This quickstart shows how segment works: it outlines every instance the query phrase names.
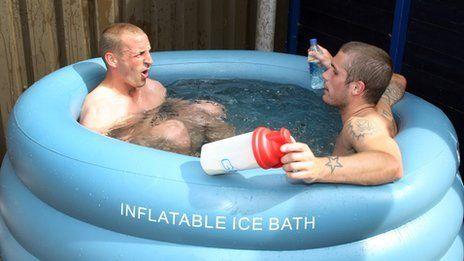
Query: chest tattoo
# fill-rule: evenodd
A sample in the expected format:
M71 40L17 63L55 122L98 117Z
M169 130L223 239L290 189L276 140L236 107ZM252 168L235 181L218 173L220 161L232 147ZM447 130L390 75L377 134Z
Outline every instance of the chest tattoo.
M373 134L377 131L377 130L374 124L373 124L368 120L364 119L360 119L353 122L350 122L347 127L350 135L351 135L353 139L360 140L366 136Z

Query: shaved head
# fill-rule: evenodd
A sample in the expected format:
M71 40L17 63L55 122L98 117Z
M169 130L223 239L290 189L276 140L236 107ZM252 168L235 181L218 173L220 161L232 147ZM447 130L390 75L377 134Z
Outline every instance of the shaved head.
M102 34L100 40L99 51L99 55L103 57L108 51L119 53L121 52L122 44L121 36L128 33L135 34L145 34L143 30L136 26L128 23L116 23L105 29Z
M344 65L344 67L347 72L346 84L355 81L362 81L366 87L365 100L373 104L377 103L388 85L392 76L392 64L391 59L385 51L375 46L360 42L350 42L345 44L341 47L340 51L349 56Z

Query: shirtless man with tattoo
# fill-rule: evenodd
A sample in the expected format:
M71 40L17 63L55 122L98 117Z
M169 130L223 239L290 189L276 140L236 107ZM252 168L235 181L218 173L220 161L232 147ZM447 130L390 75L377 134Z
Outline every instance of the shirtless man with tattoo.
M107 67L107 72L104 79L85 99L79 120L82 125L98 133L138 144L145 145L180 153L190 154L194 143L196 147L200 147L205 135L203 130L198 130L197 126L205 127L212 122L221 127L223 126L230 127L220 119L225 115L221 105L206 101L190 102L177 99L170 99L166 97L166 89L160 82L150 79L148 73L153 62L150 52L151 47L147 35L137 26L125 23L115 24L104 30L100 40L100 47L99 51ZM232 136L231 128L226 128L229 132L226 136Z
M391 108L404 95L406 80L400 75L392 74L391 61L387 53L374 46L358 42L351 42L342 46L334 58L326 49L321 48L323 53L319 54L311 52L327 69L323 75L325 82L324 94L322 98L325 103L337 107L340 111L343 127L337 139L332 156L326 157L316 157L307 144L295 142L283 145L280 150L287 155L282 157L283 167L289 177L295 179L300 179L308 183L318 182L323 183L343 183L363 185L377 185L392 182L402 177L402 162L401 153L397 144L393 138L397 132L397 127L392 115Z

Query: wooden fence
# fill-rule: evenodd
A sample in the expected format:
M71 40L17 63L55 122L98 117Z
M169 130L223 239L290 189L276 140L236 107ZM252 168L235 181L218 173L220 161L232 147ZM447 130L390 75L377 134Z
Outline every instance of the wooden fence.
M97 51L99 36L103 29L114 22L129 22L139 26L148 34L153 50L236 49L254 49L257 0L83 0L1 0L0 5L1 14L0 19L0 106L1 117L0 126L0 155L3 155L6 147L4 136L8 116L19 95L33 83L56 69L78 61L98 56ZM275 51L284 51L287 22L288 0L278 0L275 45Z

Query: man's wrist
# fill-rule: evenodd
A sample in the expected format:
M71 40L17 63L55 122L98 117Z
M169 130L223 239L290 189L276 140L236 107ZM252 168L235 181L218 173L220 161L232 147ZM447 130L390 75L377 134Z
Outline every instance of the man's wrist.
M324 166L326 159L326 157L315 157L313 160L313 176L310 178L305 180L306 183L312 183L323 182L325 174L324 173Z
M326 60L327 61L323 63L323 65L325 68L325 70L328 70L331 66L331 62L332 64L331 60L333 59L330 58Z

